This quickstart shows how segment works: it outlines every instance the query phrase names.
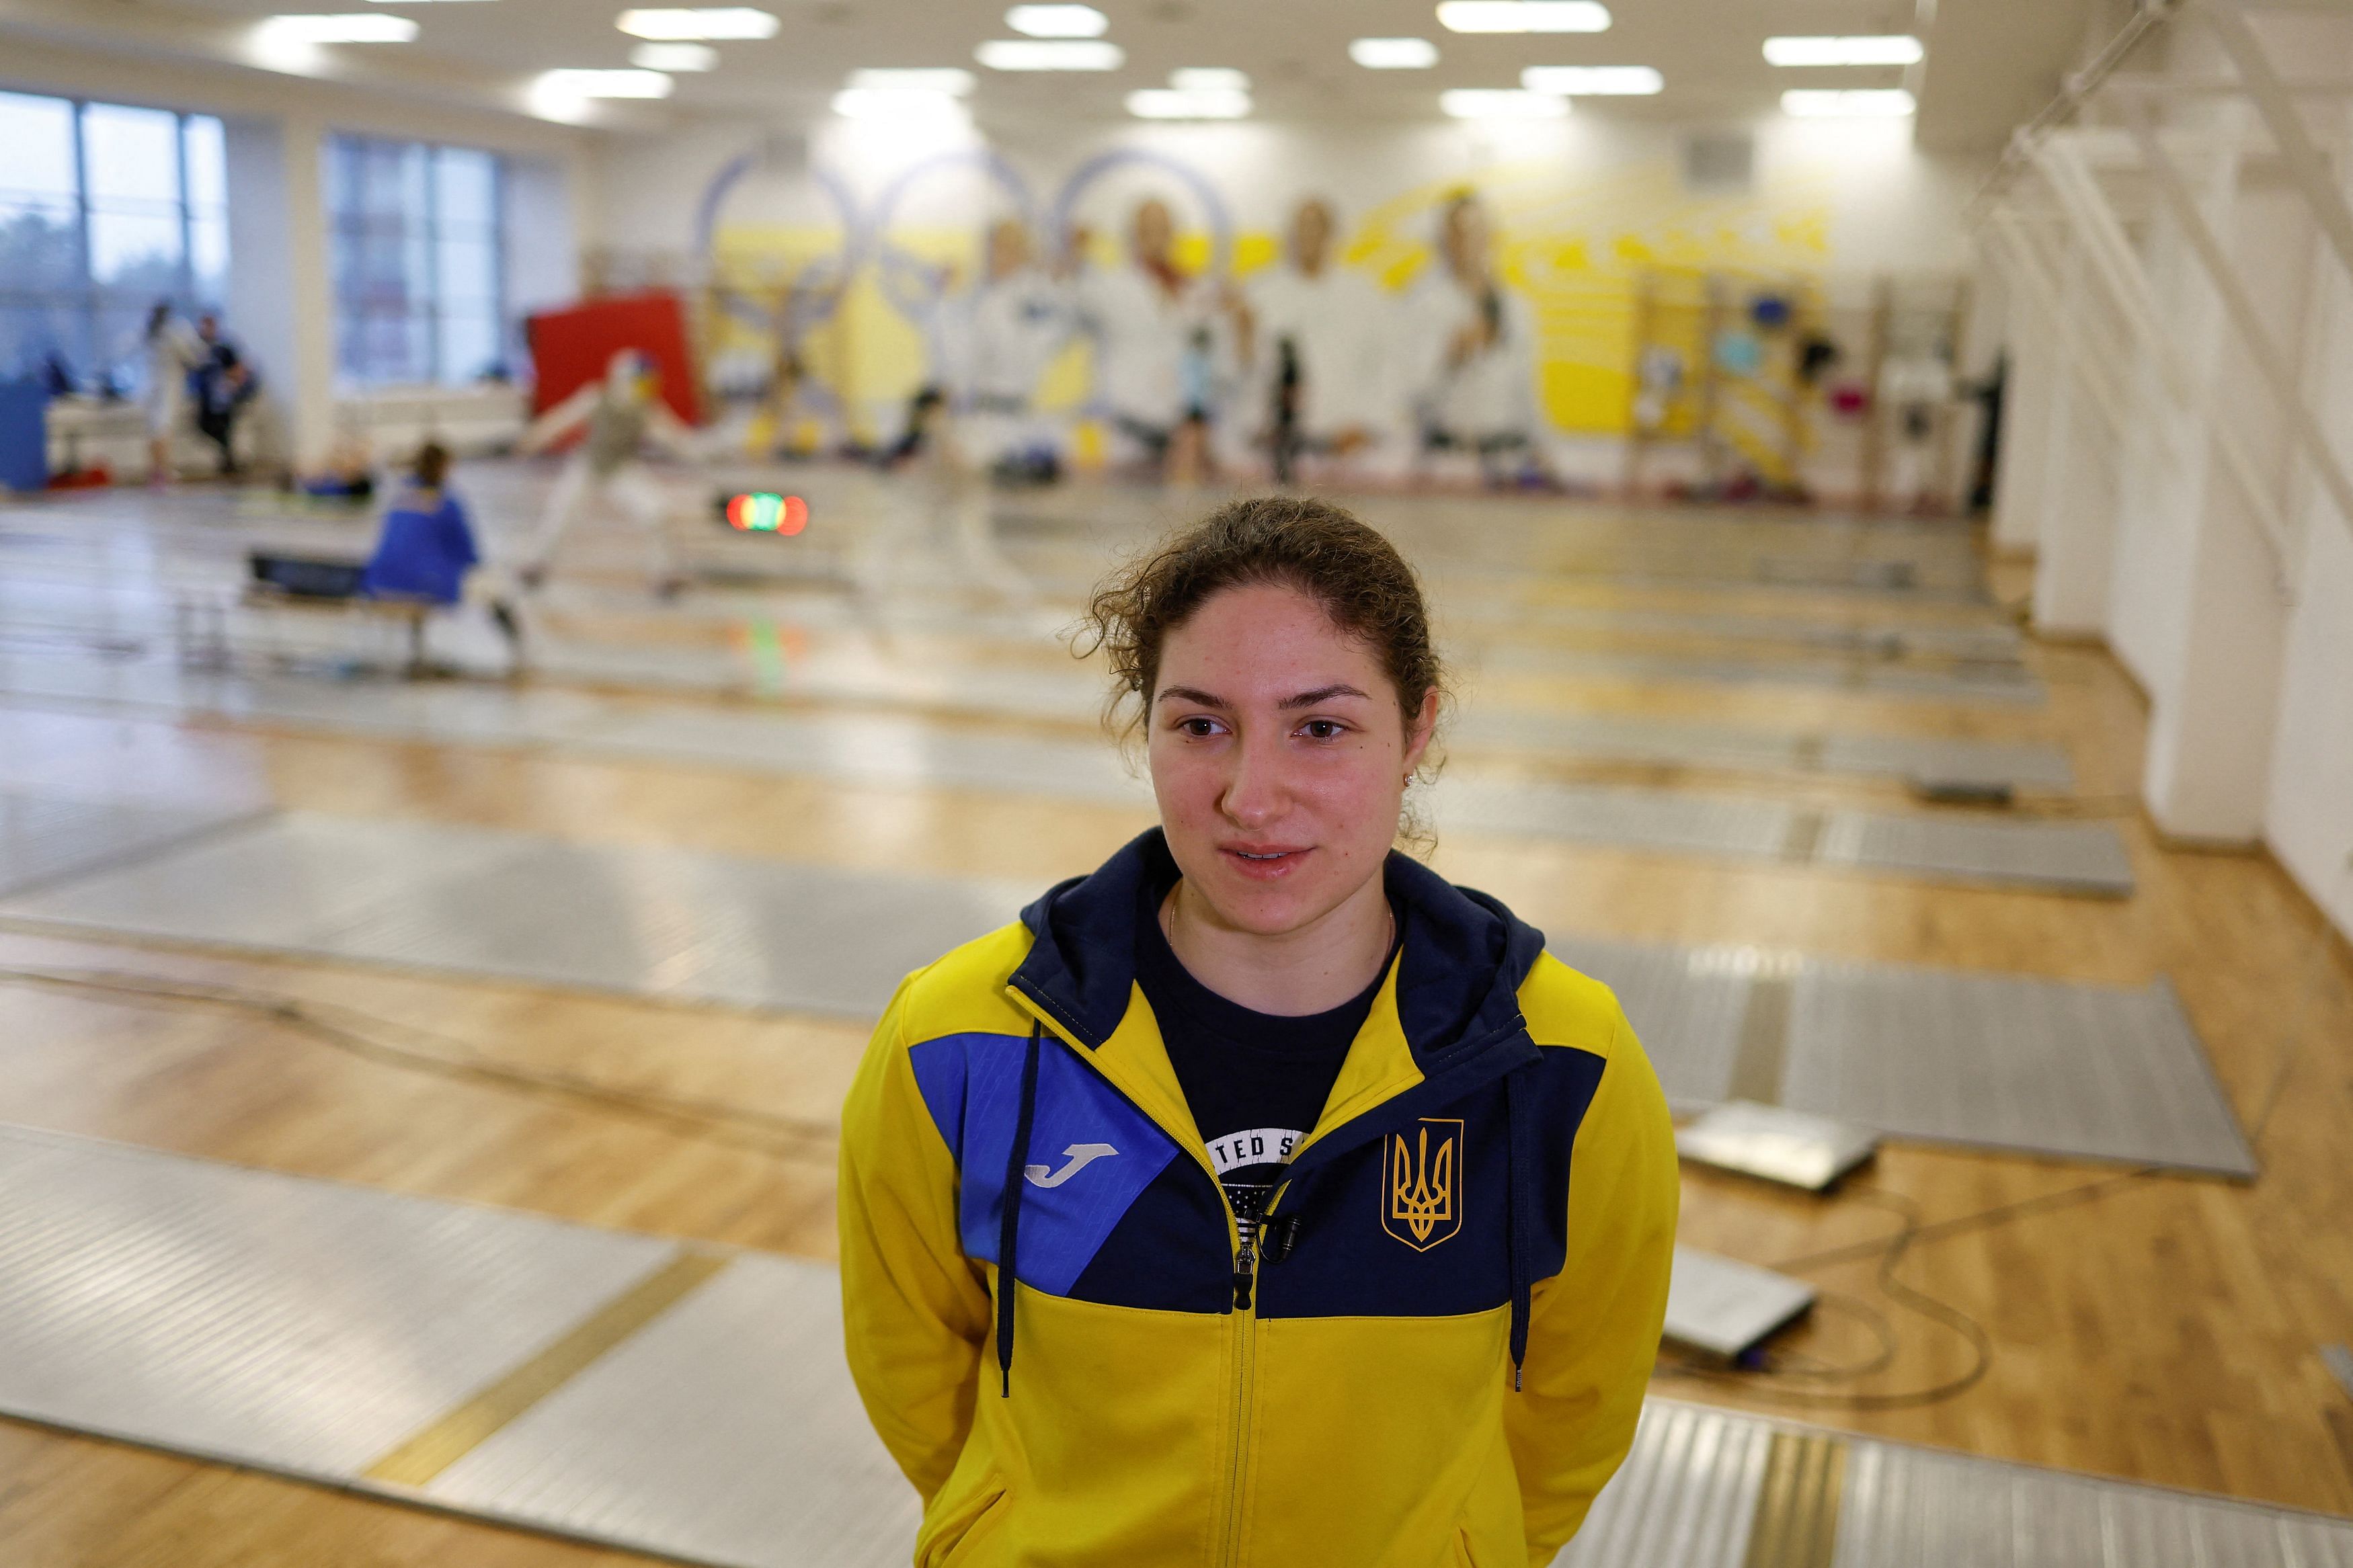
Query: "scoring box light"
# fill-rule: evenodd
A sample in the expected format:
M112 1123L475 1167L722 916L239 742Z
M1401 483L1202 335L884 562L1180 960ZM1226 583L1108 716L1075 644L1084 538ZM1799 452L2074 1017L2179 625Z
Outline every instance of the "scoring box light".
M806 501L800 497L767 492L747 492L726 498L722 513L730 526L739 531L795 535L805 530L810 514Z

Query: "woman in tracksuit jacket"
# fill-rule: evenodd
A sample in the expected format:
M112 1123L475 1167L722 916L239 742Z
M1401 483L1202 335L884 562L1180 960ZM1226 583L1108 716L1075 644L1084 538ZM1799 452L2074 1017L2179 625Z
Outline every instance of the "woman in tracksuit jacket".
M1136 697L1161 822L1089 876L1055 886L1008 927L957 949L903 982L874 1035L845 1107L839 1215L848 1355L871 1420L925 1501L918 1565L1185 1568L1513 1568L1550 1560L1629 1449L1659 1339L1678 1200L1671 1126L1657 1079L1609 990L1546 953L1542 936L1491 898L1448 883L1390 847L1439 712L1440 673L1413 574L1380 535L1323 502L1270 497L1229 504L1098 595L1091 619L1125 694Z

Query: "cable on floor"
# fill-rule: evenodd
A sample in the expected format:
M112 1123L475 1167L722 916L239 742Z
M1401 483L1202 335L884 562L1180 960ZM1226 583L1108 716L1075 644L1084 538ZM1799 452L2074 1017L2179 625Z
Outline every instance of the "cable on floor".
M2138 1167L2054 1192L1913 1227L1909 1235L1899 1232L1907 1247L1940 1240L1971 1230L1995 1226L2031 1214L2070 1205L2164 1172L2163 1166ZM1881 1237L1780 1260L1767 1266L1778 1271L1798 1272L1869 1258L1886 1250L1894 1237ZM1880 1189L1867 1189L1850 1184L1839 1191L1857 1195L1868 1191L1892 1197L1901 1196Z
M660 1123L675 1133L780 1159L833 1163L839 1128L830 1121L786 1116L720 1103L620 1089L571 1073L522 1068L497 1061L470 1046L336 1005L301 1001L264 991L193 982L164 981L118 971L81 971L0 966L0 983L102 996L129 1005L186 1009L223 1009L258 1016L374 1065L433 1075L481 1087L540 1096L566 1105ZM390 1032L434 1041L439 1049L427 1049L382 1037Z
M1884 1318L1880 1316L1882 1353L1852 1367L1808 1366L1763 1356L1752 1366L1717 1367L1662 1359L1658 1370L1665 1375L1715 1382L1736 1387L1746 1396L1783 1405L1883 1411L1918 1408L1951 1400L1974 1386L1990 1372L1997 1353L1990 1336L1979 1323L1959 1310L1902 1281L1895 1272L1906 1253L1924 1232L1918 1205L1906 1196L1868 1188L1849 1188L1849 1194L1897 1214L1902 1223L1891 1237L1866 1245L1865 1257L1874 1248L1881 1256L1875 1278L1881 1292L1901 1306L1953 1331L1970 1345L1972 1363L1961 1374L1926 1388L1891 1393L1791 1389L1776 1382L1794 1378L1850 1381L1874 1374L1891 1363L1901 1342ZM1866 1304L1826 1291L1820 1300L1837 1300L1869 1310Z
M1788 1378L1814 1378L1831 1382L1851 1381L1877 1373L1891 1365L1900 1350L1900 1338L1888 1316L1861 1298L1824 1289L1818 1293L1817 1309L1831 1309L1861 1321L1877 1342L1877 1350L1864 1361L1842 1365L1825 1362L1796 1351L1783 1351L1757 1363L1757 1368Z
M2084 1203L2165 1173L2164 1166L2140 1166L2039 1195L1924 1225L1917 1203L1903 1194L1851 1182L1839 1190L1844 1194L1898 1215L1900 1225L1885 1237L1787 1258L1771 1265L1777 1271L1799 1272L1878 1256L1878 1286L1890 1299L1959 1334L1970 1342L1976 1358L1968 1372L1931 1388L1891 1394L1795 1391L1774 1387L1766 1379L1855 1380L1876 1373L1891 1363L1900 1342L1889 1321L1852 1297L1824 1291L1820 1303L1871 1314L1881 1352L1854 1366L1836 1367L1798 1356L1764 1356L1752 1366L1728 1368L1662 1361L1664 1374L1729 1384L1759 1399L1785 1404L1869 1410L1911 1409L1954 1397L1980 1381L1990 1370L1996 1349L1982 1326L1957 1309L1905 1284L1894 1272L1904 1255L1915 1247ZM2312 945L2301 1005L2282 1036L2269 1083L2249 1129L2250 1146L2262 1146L2327 986L2331 929L2324 912ZM2339 889L2353 879L2353 855L2349 855Z

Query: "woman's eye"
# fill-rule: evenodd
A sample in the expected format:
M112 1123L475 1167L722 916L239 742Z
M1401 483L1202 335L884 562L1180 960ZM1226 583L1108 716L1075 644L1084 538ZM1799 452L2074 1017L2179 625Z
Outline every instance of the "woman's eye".
M1217 722L1211 719L1196 717L1181 721L1179 726L1183 733L1195 738L1207 738L1217 733Z
M1312 739L1321 741L1336 740L1344 731L1344 726L1337 721L1327 720L1313 720L1302 726L1303 732Z

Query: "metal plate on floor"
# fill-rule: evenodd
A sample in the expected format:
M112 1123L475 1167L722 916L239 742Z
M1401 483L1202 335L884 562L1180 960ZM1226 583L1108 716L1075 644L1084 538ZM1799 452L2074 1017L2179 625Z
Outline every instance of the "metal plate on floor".
M1958 666L1950 670L1912 668L1866 658L1759 659L1536 647L1509 645L1485 647L1477 662L1490 668L1568 677L1704 684L1785 686L1938 700L2041 705L2046 695L2042 682L2019 665Z
M1683 1159L1763 1180L1821 1193L1875 1154L1879 1135L1871 1130L1775 1106L1734 1100L1715 1107L1678 1126L1674 1136L1677 1152Z
M1656 1396L1646 1403L1628 1459L1597 1499L1583 1529L1555 1562L1561 1568L2353 1568L2353 1521L1825 1431Z
M437 1505L698 1561L786 1568L802 1564L903 1564L922 1516L919 1500L874 1436L844 1367L839 1277L829 1267L746 1254L452 1466L422 1490Z
M752 716L682 709L616 709L595 721L569 725L554 738L586 752L673 763L694 763L903 786L963 789L1124 805L1148 805L1150 786L1127 768L1109 743L1075 742L950 728L916 719L871 715Z
M1434 791L1433 814L1439 827L1553 839L1660 853L1722 856L2112 897L2129 895L2135 886L2128 855L2117 830L2108 824L2057 823L1946 814L1892 815L1845 810L1816 812L1771 799L1455 775L1442 779Z
M2129 856L2118 830L2107 824L2023 821L1947 814L1895 815L1840 811L1824 814L1822 829L1810 857L1813 863L1952 879L2034 886L2094 896L2124 897L2136 886Z
M222 944L683 1000L873 1017L906 973L1013 919L1039 889L1027 884L853 870L643 847L584 845L493 829L290 813L228 836L1 904L8 915L201 944Z
M345 1479L660 1263L672 1245L513 1214L257 1171L31 1130L0 1128L0 1412L224 1459L335 1479Z
M1599 757L1661 764L1736 769L1798 770L1915 779L2010 784L2014 786L2063 790L2072 786L2072 771L2064 750L2048 744L1772 730L1694 721L1472 707L1459 715L1446 733L1448 741L1479 748Z
M908 1561L918 1505L868 1426L842 1360L837 1277L832 1269L747 1253L724 1254L653 1311L603 1337L565 1374L529 1376L681 1256L676 1245L512 1213L265 1173L26 1129L0 1127L0 1409L20 1416L717 1568L880 1568ZM1645 1403L1630 1455L1557 1562L1577 1568L2207 1568L2237 1563L2353 1568L2353 1521L1905 1447L1654 1396ZM415 1484L386 1482L383 1458L453 1429L448 1460ZM475 1419L481 1390L528 1387L497 1423Z
M186 807L6 792L0 794L0 898L103 867L118 865L215 833L258 816L252 807Z
M1442 779L1434 791L1433 813L1440 827L1549 838L1657 851L1779 858L1797 810L1785 803L1754 797L1712 796L1669 791L1528 783L1458 776Z
M1502 626L1517 625L1635 636L1664 636L1721 641L1773 643L1867 656L1886 661L1922 657L2014 664L2026 641L2015 626L1992 621L1945 625L1892 620L1862 624L1847 619L1715 611L1650 609L1620 605L1515 604L1472 597L1442 604L1441 619Z
M1829 1568L1881 1568L1891 1563L1999 1568L2345 1568L2353 1565L2353 1521L1884 1442L1846 1439L1836 1547Z
M1645 1047L1670 1104L1680 1112L1724 1101L1735 1075L1757 963L1754 951L1733 948L1687 948L1613 942L1578 937L1550 938L1546 948L1565 964L1609 984Z
M1596 1500L1580 1531L1554 1561L1562 1568L1747 1568L1747 1551L1774 1432L1765 1420L1654 1398L1646 1403L1629 1457Z
M2186 1169L2246 1179L2258 1165L2196 1034L2167 981L2135 989L1896 965L1833 963L1744 949L1651 947L1572 938L1548 943L1562 961L1613 986L1678 1112L1746 1099L1874 1129L1890 1138Z
M2137 990L1899 967L1823 963L1810 965L1795 978L1781 1104L1880 1130L1889 1137L1986 1145L2253 1176L2255 1159L2171 986L2164 980Z
M1811 1310L1818 1291L1802 1280L1679 1244L1675 1245L1662 1334L1665 1341L1725 1362L1734 1362Z
M1735 769L1784 770L1800 767L1805 739L1799 732L1688 721L1553 712L1473 705L1455 717L1445 732L1447 742L1478 748L1612 758L1628 762Z
M2014 787L2063 790L2073 787L2073 770L2064 749L2043 743L1832 732L1821 737L1816 765L1825 772L1893 776L1929 784L2010 784Z

